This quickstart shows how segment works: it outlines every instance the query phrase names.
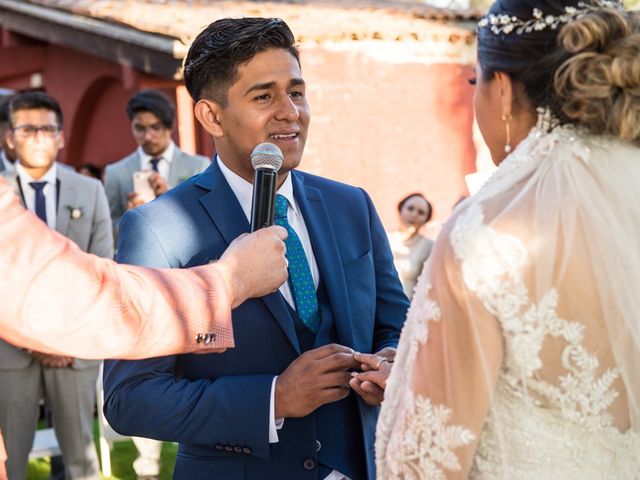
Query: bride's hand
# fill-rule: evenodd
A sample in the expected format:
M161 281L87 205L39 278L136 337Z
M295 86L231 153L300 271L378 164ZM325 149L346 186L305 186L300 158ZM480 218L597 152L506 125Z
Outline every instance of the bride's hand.
M392 365L386 357L378 354L366 354L356 353L353 358L362 365L363 372L353 372L349 385L357 393L370 405L377 406L382 402L387 379L390 373Z

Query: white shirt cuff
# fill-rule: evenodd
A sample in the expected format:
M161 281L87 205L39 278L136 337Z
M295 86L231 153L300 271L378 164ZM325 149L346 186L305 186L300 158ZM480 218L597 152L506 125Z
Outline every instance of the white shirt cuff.
M275 419L275 389L276 381L278 377L275 376L272 382L270 400L270 409L269 432L269 443L278 443L279 441L277 430L280 430L283 426L284 422L284 418Z

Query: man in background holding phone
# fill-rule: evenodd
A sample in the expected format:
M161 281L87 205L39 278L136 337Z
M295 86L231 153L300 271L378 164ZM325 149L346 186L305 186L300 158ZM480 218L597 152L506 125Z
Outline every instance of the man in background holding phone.
M105 174L105 188L109 202L114 233L117 237L119 221L125 211L143 204L162 194L188 178L206 169L209 164L209 159L203 156L188 154L179 149L171 139L171 134L175 118L175 109L169 98L157 90L141 90L129 100L126 109L127 114L131 122L133 136L139 146L136 151L115 163L107 166Z

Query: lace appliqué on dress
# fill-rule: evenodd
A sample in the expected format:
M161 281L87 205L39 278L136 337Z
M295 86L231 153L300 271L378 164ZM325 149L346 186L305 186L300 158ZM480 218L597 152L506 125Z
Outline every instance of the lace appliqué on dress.
M474 434L463 426L447 425L453 412L443 405L433 405L430 399L415 394L407 388L407 382L411 383L411 373L401 368L394 368L387 384L386 397L378 423L376 448L378 469L378 476L387 480L400 479L412 480L425 479L446 479L445 470L459 471L461 467L458 459L453 450L473 442ZM441 321L441 311L437 303L429 298L430 284L421 278L404 326L395 364L403 366L413 365L419 348L428 342L428 324L432 321Z
M471 443L475 436L468 430L460 426L447 426L452 413L450 409L442 405L433 405L430 399L415 395L408 399L407 409L404 414L404 426L401 430L402 434L392 436L388 446L387 466L388 470L382 478L389 479L411 479L446 480L444 470L459 471L461 467L454 449Z
M451 243L456 257L461 260L464 280L467 287L477 295L489 312L497 317L502 327L505 340L505 358L501 375L514 393L527 398L535 404L550 406L560 411L564 418L582 425L591 431L597 430L611 425L612 418L607 411L619 393L610 387L619 374L618 368L607 369L598 379L597 372L599 365L597 357L589 353L582 344L584 336L584 327L580 322L561 319L556 313L558 298L557 292L552 288L541 298L538 304L532 303L522 276L522 269L527 262L527 249L519 239L509 234L500 234L484 223L483 211L476 203L461 215L451 233ZM560 361L567 373L559 377L556 385L536 378L535 374L543 365L540 356L544 341L548 336L562 339L568 344L563 350Z

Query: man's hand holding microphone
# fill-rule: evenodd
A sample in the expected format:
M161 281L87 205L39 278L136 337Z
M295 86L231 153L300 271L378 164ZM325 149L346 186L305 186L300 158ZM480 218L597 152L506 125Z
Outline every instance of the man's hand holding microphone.
M233 309L249 298L261 297L274 292L287 280L288 274L287 269L286 250L284 242L288 234L284 228L277 226L272 226L249 234L242 235L232 242L219 260L214 264L220 271L225 279L231 295L231 304Z

